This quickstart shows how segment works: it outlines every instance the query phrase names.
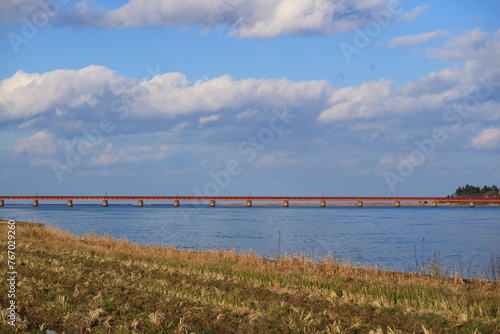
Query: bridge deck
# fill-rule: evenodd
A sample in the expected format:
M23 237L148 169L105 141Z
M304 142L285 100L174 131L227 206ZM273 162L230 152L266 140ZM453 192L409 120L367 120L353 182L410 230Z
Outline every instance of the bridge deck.
M323 201L330 202L354 202L358 201L371 202L394 202L398 201L403 202L430 202L434 201L439 202L500 202L500 198L466 198L462 197L458 198L440 197L308 197L286 196L216 196L212 197L208 196L118 196L0 196L0 200L6 201L9 200L36 200L41 201L48 200L55 201L62 200L85 201L100 201L104 200L113 201L176 201L236 201L268 201L311 202Z

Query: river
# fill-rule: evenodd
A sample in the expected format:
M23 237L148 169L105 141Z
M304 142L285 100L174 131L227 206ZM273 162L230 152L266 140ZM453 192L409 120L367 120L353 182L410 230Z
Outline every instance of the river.
M72 208L59 204L42 204L38 208L25 204L8 204L0 209L0 218L37 222L67 230L79 235L91 232L130 240L135 243L147 245L172 246L181 249L206 250L210 249L247 251L251 250L264 257L278 257L284 253L303 254L318 259L329 254L341 260L347 260L359 266L377 266L382 269L406 271L418 271L435 263L449 274L457 273L464 277L492 277L492 264L498 271L500 264L500 207L400 207L347 207L331 206L324 208L313 206L287 208L267 206L249 208L238 206L222 206L211 208L205 205L182 205L178 208L168 205L146 205L142 208L128 204L111 204L106 208L96 204L75 204Z

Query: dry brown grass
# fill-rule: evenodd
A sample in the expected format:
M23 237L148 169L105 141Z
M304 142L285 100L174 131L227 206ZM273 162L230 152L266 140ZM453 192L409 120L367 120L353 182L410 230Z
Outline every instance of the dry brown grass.
M194 333L408 333L473 332L492 333L500 331L500 284L496 282L376 270L368 268L356 268L328 257L318 264L307 257L289 255L279 260L261 258L250 253L208 251L202 252L136 245L128 241L90 234L81 238L50 227L18 226L18 299L20 304L19 315L25 322L18 322L18 330L34 332L48 329L69 333L91 332L100 333L149 333L153 332ZM6 290L3 286L0 297L3 306L7 301ZM0 252L1 263L6 263L6 252ZM5 227L0 227L3 241L6 236Z

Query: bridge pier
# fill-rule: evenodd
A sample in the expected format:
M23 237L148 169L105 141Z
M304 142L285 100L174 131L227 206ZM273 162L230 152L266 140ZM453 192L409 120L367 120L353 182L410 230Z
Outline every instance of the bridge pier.
M363 201L359 201L358 200L357 207L363 207Z
M138 200L138 202L137 206L139 207L143 207L143 200Z
M67 207L73 207L73 200L69 199L67 202Z
M321 202L320 200L320 207L326 207L326 201L322 200Z
M3 207L4 205L4 200L0 200L0 207Z
M251 200L247 200L246 205L246 207L252 207L252 201Z
M469 207L475 207L475 205L473 201L470 201L469 203Z
M395 203L395 207L400 207L401 205L400 206L400 201L396 201Z
M33 207L38 207L38 201L39 200L35 199L33 201Z
M102 202L102 206L104 207L108 207L108 200L104 199Z
M437 201L433 201L432 203L432 207L437 207L438 206Z
M210 207L215 207L216 205L216 204L215 200L210 200Z
M283 207L289 207L289 201L288 200L284 200L283 205Z
M174 200L174 202L173 206L175 207L179 207L179 200Z

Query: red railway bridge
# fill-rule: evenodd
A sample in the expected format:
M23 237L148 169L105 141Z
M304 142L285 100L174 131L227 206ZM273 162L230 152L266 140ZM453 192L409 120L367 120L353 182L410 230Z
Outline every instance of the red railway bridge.
M72 207L74 201L101 201L104 207L108 206L109 201L137 201L137 206L142 207L145 201L157 201L173 202L173 207L179 207L180 202L209 202L210 207L215 207L216 202L244 202L247 207L252 207L253 201L262 202L282 202L284 207L289 207L291 202L318 202L320 207L325 207L327 202L340 203L353 203L359 207L363 207L364 202L393 202L395 207L400 207L402 202L430 203L431 206L437 207L439 203L468 203L469 207L474 207L476 202L494 202L500 204L500 197L490 198L438 197L323 197L271 196L166 196L4 196L0 195L0 206L4 206L6 201L14 200L19 201L27 200L32 202L35 207L39 205L39 201L67 201L67 206Z

